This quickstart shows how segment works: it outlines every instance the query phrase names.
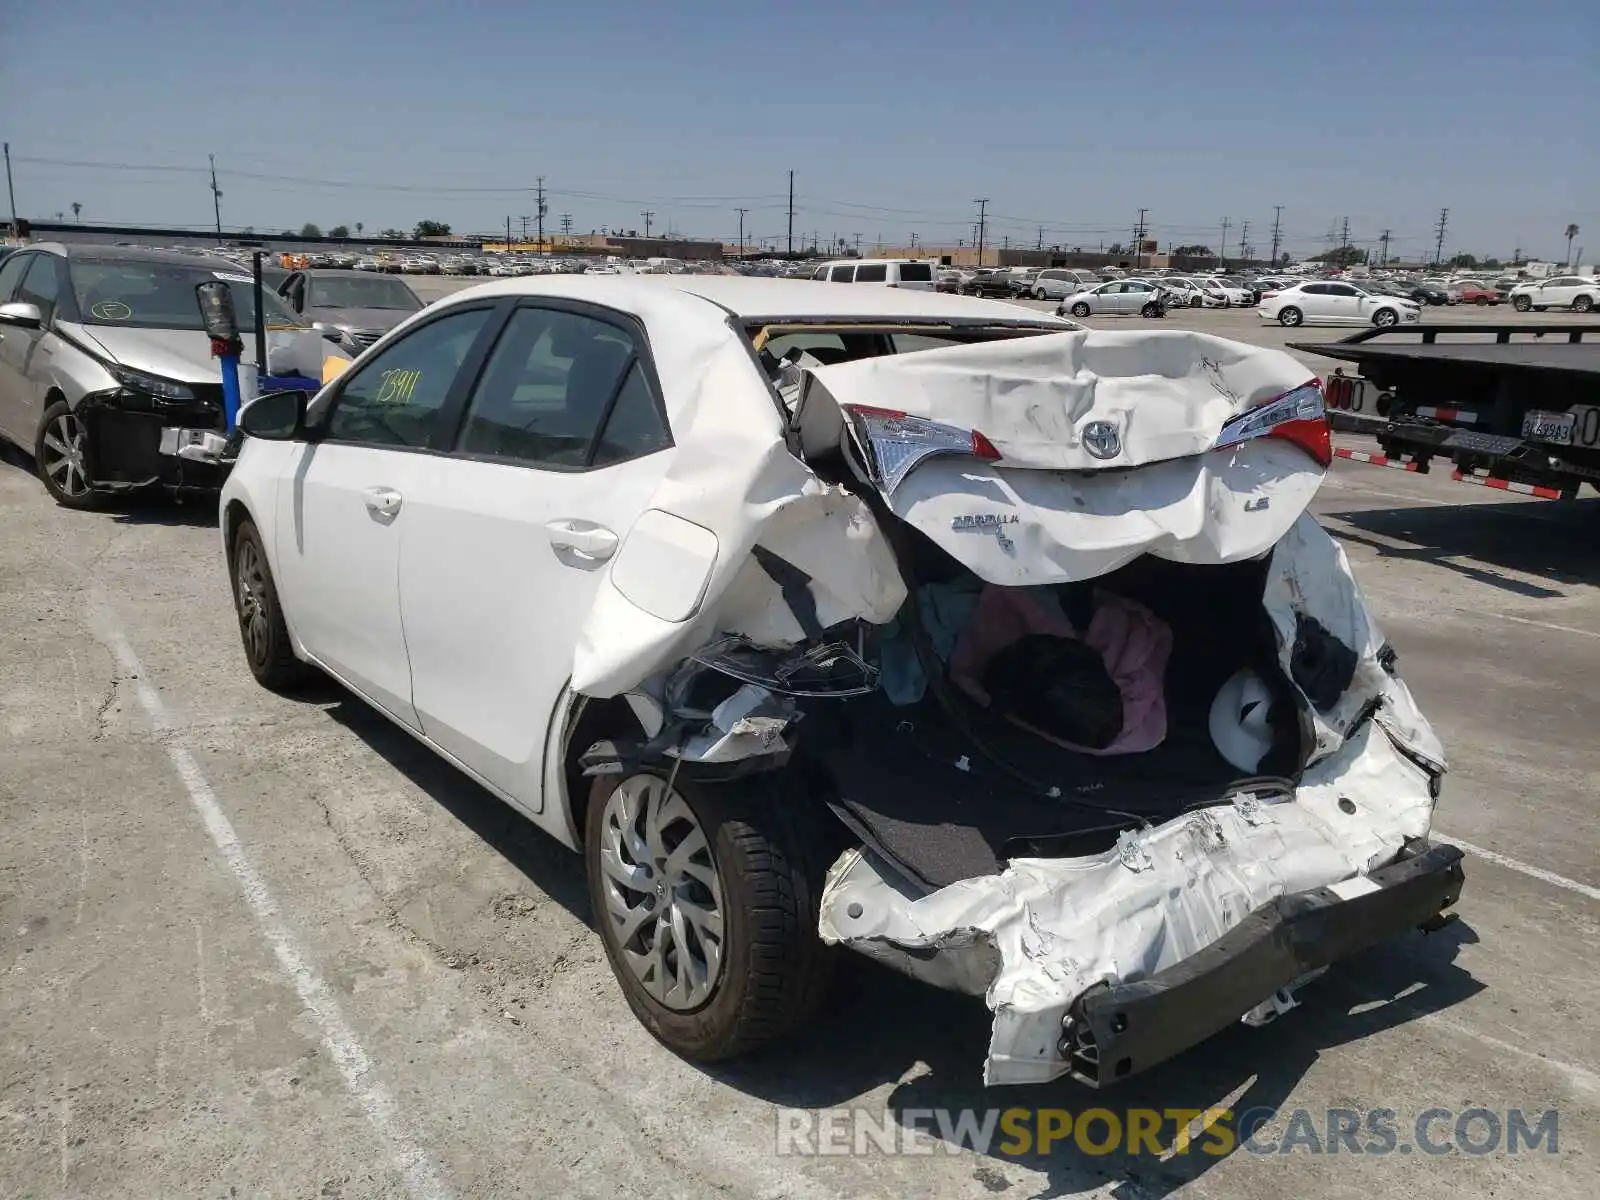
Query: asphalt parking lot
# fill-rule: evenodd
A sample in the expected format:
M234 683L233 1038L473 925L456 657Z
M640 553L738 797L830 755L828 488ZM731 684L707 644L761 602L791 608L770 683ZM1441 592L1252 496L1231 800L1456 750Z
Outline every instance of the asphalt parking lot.
M824 1019L799 1042L715 1071L690 1066L661 1050L629 1014L591 932L580 862L334 686L291 701L257 689L242 659L211 507L147 502L86 514L56 509L16 454L0 465L0 963L0 1194L20 1196L931 1196L1280 1197L1515 1196L1523 1200L1600 1194L1600 1019L1591 993L1600 974L1600 751L1594 718L1600 662L1600 499L1550 504L1340 461L1314 506L1350 556L1408 680L1452 757L1436 830L1470 851L1460 922L1344 962L1303 994L1304 1005L1263 1029L1240 1027L1107 1093L1066 1083L986 1094L978 1079L989 1023L980 1003L924 989L863 963L849 971ZM808 1158L775 1154L778 1108L846 1106L910 1122L921 1109L1055 1107L1461 1109L1559 1111L1559 1148L1521 1154L1092 1156L1068 1145L1045 1157L953 1152ZM1267 344L1341 337L1341 331L1265 329L1251 311L1198 311L1168 321ZM1430 310L1429 320L1475 322L1481 311ZM425 298L461 281L413 279ZM1116 317L1088 323L1137 329L1148 322Z

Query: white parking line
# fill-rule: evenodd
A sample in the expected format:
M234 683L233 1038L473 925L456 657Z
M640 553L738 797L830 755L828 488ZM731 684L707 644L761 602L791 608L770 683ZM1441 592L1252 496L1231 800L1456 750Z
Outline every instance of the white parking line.
M1574 892L1593 900L1600 901L1600 888L1596 888L1485 848L1480 847L1456 837L1434 831L1434 839L1456 846L1470 854L1502 867L1524 874L1548 884Z
M1600 639L1600 631L1588 630L1492 611L1487 611L1479 614L1497 619L1523 624L1552 631Z
M131 684L140 706L162 738L170 761L203 825L234 877L261 932L321 1033L323 1042L350 1093L386 1147L414 1200L446 1200L451 1195L425 1151L411 1137L390 1093L377 1076L373 1062L339 1008L337 1000L291 932L272 895L251 862L215 794L114 617L109 602L95 585L89 586L88 623L98 640L108 649Z

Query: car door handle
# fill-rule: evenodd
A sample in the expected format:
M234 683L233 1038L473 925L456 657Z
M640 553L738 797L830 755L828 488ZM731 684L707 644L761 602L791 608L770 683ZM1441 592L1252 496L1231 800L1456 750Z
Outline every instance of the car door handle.
M593 562L605 561L613 555L619 543L617 535L609 529L590 522L571 519L558 519L547 523L546 528L551 546L558 550L565 550Z
M363 501L368 511L374 518L385 521L392 520L399 512L403 499L400 493L394 489L382 487L368 488L362 492Z

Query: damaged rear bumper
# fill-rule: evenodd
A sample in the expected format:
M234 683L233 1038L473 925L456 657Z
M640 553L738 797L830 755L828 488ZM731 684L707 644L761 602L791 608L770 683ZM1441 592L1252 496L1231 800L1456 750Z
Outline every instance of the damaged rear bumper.
M1074 1077L1093 1086L1104 1085L1137 1073L1194 1046L1309 975L1359 951L1396 938L1413 928L1436 929L1448 919L1443 911L1457 901L1464 882L1461 850L1440 844L1349 882L1358 887L1336 885L1280 897L1256 910L1211 945L1149 979L1133 983L1099 984L1071 1005L1060 1048Z

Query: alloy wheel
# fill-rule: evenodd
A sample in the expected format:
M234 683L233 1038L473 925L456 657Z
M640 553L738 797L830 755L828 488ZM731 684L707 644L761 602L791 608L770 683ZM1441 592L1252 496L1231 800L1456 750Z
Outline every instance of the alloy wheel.
M624 781L607 797L599 853L605 909L601 919L611 922L624 961L650 997L667 1008L685 1012L708 1002L720 978L725 935L722 892L708 839L696 816L682 796L656 775L638 774Z
M84 454L85 439L83 425L72 412L62 412L48 425L41 441L41 467L61 494L70 499L77 499L87 495L90 489Z
M242 539L236 553L237 608L244 642L252 661L261 662L266 659L268 650L269 624L266 571L255 545L249 539Z

